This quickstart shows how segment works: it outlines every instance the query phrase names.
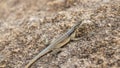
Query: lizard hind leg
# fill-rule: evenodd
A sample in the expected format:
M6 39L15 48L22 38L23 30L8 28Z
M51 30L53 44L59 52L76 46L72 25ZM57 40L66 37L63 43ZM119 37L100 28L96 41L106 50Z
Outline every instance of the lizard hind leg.
M50 53L54 56L57 57L58 54L62 51L64 50L61 48L56 48Z
M51 42L47 39L46 39L42 41L43 43L43 45L48 46L50 43Z

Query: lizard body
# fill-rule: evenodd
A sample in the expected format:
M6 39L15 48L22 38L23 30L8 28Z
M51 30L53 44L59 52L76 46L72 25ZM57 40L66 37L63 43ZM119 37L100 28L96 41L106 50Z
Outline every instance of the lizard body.
M83 21L81 21L77 23L73 26L72 27L71 29L70 29L64 34L57 39L51 42L51 44L42 51L36 56L31 60L29 62L25 67L25 68L29 68L34 62L42 56L55 49L57 49L61 47L67 43L73 38L75 37L75 34L76 30L78 27L82 22Z

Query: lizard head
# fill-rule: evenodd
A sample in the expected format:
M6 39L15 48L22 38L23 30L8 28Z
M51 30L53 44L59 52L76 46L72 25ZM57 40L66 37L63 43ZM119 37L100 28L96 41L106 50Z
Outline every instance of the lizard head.
M76 29L80 26L78 25L82 25L81 24L83 20L84 19L81 20L74 25L73 28Z

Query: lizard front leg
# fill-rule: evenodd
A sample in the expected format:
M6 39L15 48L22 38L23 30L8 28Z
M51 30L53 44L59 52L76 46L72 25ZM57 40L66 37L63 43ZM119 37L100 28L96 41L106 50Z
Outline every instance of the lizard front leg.
M76 36L77 29L70 37L70 40L76 40L74 41L79 40L81 39L79 38L74 37Z

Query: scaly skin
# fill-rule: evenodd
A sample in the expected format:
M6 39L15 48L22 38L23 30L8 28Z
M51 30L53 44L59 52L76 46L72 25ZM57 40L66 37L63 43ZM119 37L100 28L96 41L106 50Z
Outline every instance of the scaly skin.
M61 47L67 43L73 38L75 38L75 33L77 29L82 22L82 19L81 21L77 23L63 35L56 39L55 41L51 42L51 44L46 48L42 51L36 56L31 60L29 62L25 67L25 68L29 68L34 62L42 56L46 54L51 51L52 51Z

